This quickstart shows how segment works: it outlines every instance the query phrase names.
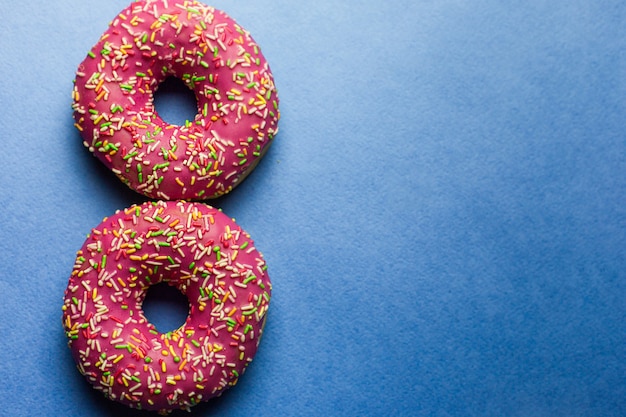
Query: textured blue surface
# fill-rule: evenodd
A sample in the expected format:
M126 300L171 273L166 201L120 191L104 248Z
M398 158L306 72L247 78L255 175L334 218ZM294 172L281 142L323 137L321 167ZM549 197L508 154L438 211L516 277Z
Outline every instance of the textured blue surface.
M254 34L273 69L281 100L282 121L276 141L254 173L233 193L214 202L250 232L268 262L274 290L265 336L257 357L235 389L194 411L196 416L319 416L323 415L510 416L626 416L626 2L615 0L495 1L423 0L294 2L283 0L214 1ZM118 182L83 148L70 114L73 71L126 0L52 2L33 0L27 5L17 2L2 6L0 40L0 214L0 315L0 416L140 416L106 400L90 388L74 368L60 323L62 298L75 255L88 232L106 215L144 199Z

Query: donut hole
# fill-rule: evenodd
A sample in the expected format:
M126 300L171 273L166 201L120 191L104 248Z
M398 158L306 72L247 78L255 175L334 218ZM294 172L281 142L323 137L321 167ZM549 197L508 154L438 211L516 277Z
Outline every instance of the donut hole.
M181 327L185 322L189 314L190 307L187 297L181 293L178 289L163 282L148 288L142 307L145 318L155 326L156 330L162 333L171 332Z
M167 123L180 126L184 126L188 122L194 120L198 112L198 106L197 99L194 93L181 79L171 76L169 76L159 85L154 93L154 107L159 117Z

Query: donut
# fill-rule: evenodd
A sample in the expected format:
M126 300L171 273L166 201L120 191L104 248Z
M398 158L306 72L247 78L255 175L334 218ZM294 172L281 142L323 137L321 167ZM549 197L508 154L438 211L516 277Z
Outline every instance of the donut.
M152 410L165 414L174 409L185 409L219 395L235 384L255 355L262 335L271 294L271 284L264 259L247 233L231 219L217 209L199 202L160 201L143 203L117 212L92 230L77 255L65 294L62 310L62 320L69 347L78 369L94 387L110 399L137 409ZM189 315L181 328L162 334L145 316L141 307L148 288L163 281L181 291L189 300Z
M223 12L196 1L172 0L145 0L134 2L118 14L79 66L74 80L72 109L75 124L86 147L129 187L152 199L173 200L202 200L219 197L233 189L251 172L267 150L278 130L279 113L277 92L268 63L250 34ZM195 93L199 110L194 119L180 126L166 123L154 108L154 93L167 77L177 77Z

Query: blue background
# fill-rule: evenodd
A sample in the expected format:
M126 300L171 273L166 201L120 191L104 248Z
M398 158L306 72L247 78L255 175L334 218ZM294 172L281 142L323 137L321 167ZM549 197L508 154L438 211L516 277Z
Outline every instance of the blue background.
M265 336L257 356L240 383L221 398L195 409L196 416L319 416L323 415L508 416L626 416L626 2L615 0L496 1L426 0L355 1L217 0L211 4L226 11L253 34L270 62L280 94L282 118L276 141L257 169L231 194L213 202L250 232L267 259L274 290ZM34 1L3 4L0 23L0 266L0 416L109 416L140 415L100 397L75 370L61 326L61 303L75 254L90 229L116 210L145 200L126 188L84 149L71 117L71 90L75 69L126 1ZM180 117L186 102L177 94L164 111Z

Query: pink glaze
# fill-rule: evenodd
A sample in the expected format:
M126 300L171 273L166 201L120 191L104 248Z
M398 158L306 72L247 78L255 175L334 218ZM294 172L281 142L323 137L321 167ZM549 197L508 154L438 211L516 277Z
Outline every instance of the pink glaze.
M73 94L74 119L86 146L129 187L151 198L169 200L179 199L196 200L218 197L228 192L245 178L266 151L278 130L279 111L277 93L269 66L250 34L223 12L195 1L171 0L145 0L135 2L118 14L78 68ZM198 115L184 126L172 125L163 121L155 111L153 100L155 90L169 76L180 78L195 93L198 104Z
M94 387L109 398L134 408L156 410L165 413L177 408L188 409L199 402L218 396L226 389L235 384L255 355L262 333L270 298L271 286L262 255L256 250L250 236L228 217L216 209L201 203L173 202L156 202L133 206L106 219L93 230L78 253L65 295L63 310L63 323L70 349L80 371ZM142 304L149 286L166 281L188 297L191 309L187 320L179 329L165 334L158 332L143 314Z

